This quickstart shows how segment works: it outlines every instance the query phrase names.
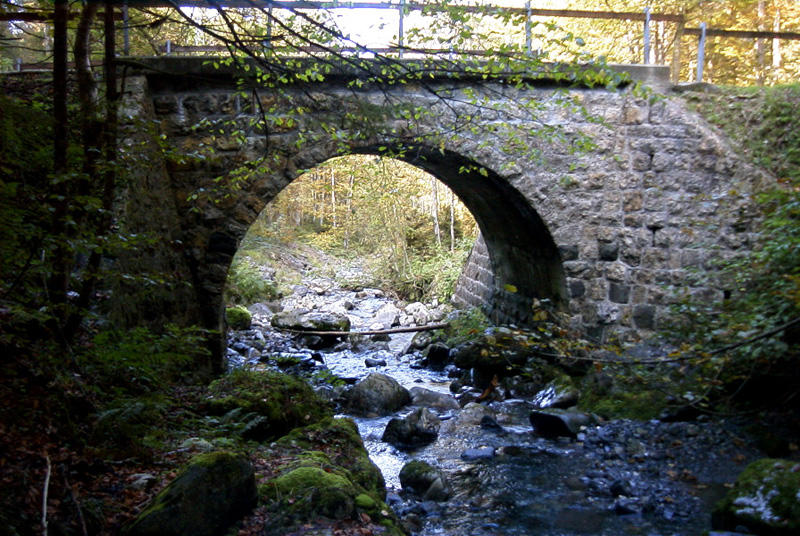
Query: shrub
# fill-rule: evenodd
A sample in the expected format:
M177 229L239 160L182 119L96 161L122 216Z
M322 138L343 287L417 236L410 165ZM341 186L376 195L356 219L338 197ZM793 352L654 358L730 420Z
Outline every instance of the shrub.
M226 309L225 315L228 324L231 329L238 330L248 329L250 327L252 318L251 314L244 306L234 306Z
M266 280L262 274L245 259L241 260L235 259L231 266L225 291L225 298L228 303L247 305L263 301L270 301L279 297L279 293L274 283Z
M122 396L153 392L162 388L168 383L193 372L198 361L206 359L209 354L205 344L205 331L198 328L179 328L169 324L163 333L155 333L146 328L140 327L125 331L111 330L96 335L90 350L78 357L78 364L85 375L92 379L92 383L101 393Z

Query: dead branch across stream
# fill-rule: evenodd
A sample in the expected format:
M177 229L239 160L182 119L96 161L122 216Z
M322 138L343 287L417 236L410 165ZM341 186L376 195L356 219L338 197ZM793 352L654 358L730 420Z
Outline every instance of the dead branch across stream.
M329 336L334 335L338 336L351 335L371 335L390 334L414 332L428 331L448 327L450 323L436 323L419 326L394 328L379 330L357 331L324 331L302 330L291 329L287 328L273 327L278 330L290 333L305 335L312 335Z

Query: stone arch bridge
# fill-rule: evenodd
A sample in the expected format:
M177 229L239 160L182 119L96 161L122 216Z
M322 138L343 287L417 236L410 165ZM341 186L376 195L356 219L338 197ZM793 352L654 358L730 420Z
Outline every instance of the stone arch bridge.
M727 290L703 277L715 260L749 248L755 238L754 209L748 195L765 177L737 157L724 139L675 97L647 98L630 89L511 85L501 80L433 75L404 85L354 84L360 74L344 71L327 75L325 82L252 89L241 70L215 69L199 58L164 58L138 62L126 71L123 115L128 121L124 144L137 149L126 188L120 197L119 220L128 231L159 237L148 243L145 253L118 260L129 274L167 274L174 286L143 292L139 282L117 289L115 311L125 319L199 324L217 330L223 329L223 290L230 262L243 235L265 205L302 172L340 154L386 151L433 174L458 195L476 218L482 234L461 277L454 301L485 307L496 320L529 323L534 299L543 300L565 313L569 323L593 338L643 336L667 322L675 291L692 293L713 301L723 299ZM235 169L250 169L247 180L232 185L221 178ZM644 73L656 87L668 74L652 67ZM587 151L574 151L584 135L592 139ZM267 128L250 120L261 114L268 116Z

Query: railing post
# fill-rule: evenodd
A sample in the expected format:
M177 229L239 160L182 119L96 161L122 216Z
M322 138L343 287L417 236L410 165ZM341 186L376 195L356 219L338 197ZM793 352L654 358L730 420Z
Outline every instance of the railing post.
M645 18L644 23L644 54L643 63L646 65L650 63L650 18L651 14L649 5L644 11Z
M265 49L267 51L271 51L273 47L271 42L272 38L272 33L273 11L273 6L271 1L268 8L268 16L266 32Z
M405 0L400 0L398 11L399 15L398 32L398 37L399 57L403 58L404 36L404 22Z
M23 58L19 57L15 59L15 70L19 72L20 71L22 71L22 59Z
M165 45L165 51L166 55L170 55L172 50L172 45L171 40L166 40Z
M673 49L672 68L671 76L673 84L678 84L680 80L681 58L681 42L684 31L685 23L685 18L682 16L676 27Z
M526 20L525 24L526 46L526 54L530 56L532 55L532 35L531 12L531 4L530 0L526 0Z
M706 30L706 23L702 22L700 25L700 35L698 47L697 69L696 82L702 82L703 78L704 58L705 52Z
M128 2L125 0L122 6L123 22L123 55L128 56L130 55L130 42L129 21Z

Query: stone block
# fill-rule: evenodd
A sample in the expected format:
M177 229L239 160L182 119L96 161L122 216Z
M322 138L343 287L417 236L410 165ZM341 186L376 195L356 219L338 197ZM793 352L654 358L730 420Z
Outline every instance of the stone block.
M601 261L616 261L618 257L619 253L619 245L617 241L611 242L606 242L598 241L597 248L598 246L598 256Z
M653 305L643 304L633 305L633 314L632 312L634 326L637 328L651 330L655 328L655 308Z
M579 298L584 296L586 291L586 287L583 281L576 279L571 279L568 283L569 290L571 298Z
M630 295L630 286L615 282L611 282L609 285L609 292L608 299L612 302L622 304L628 303Z
M577 245L559 245L558 248L562 261L570 261L577 260L579 255L579 250Z

